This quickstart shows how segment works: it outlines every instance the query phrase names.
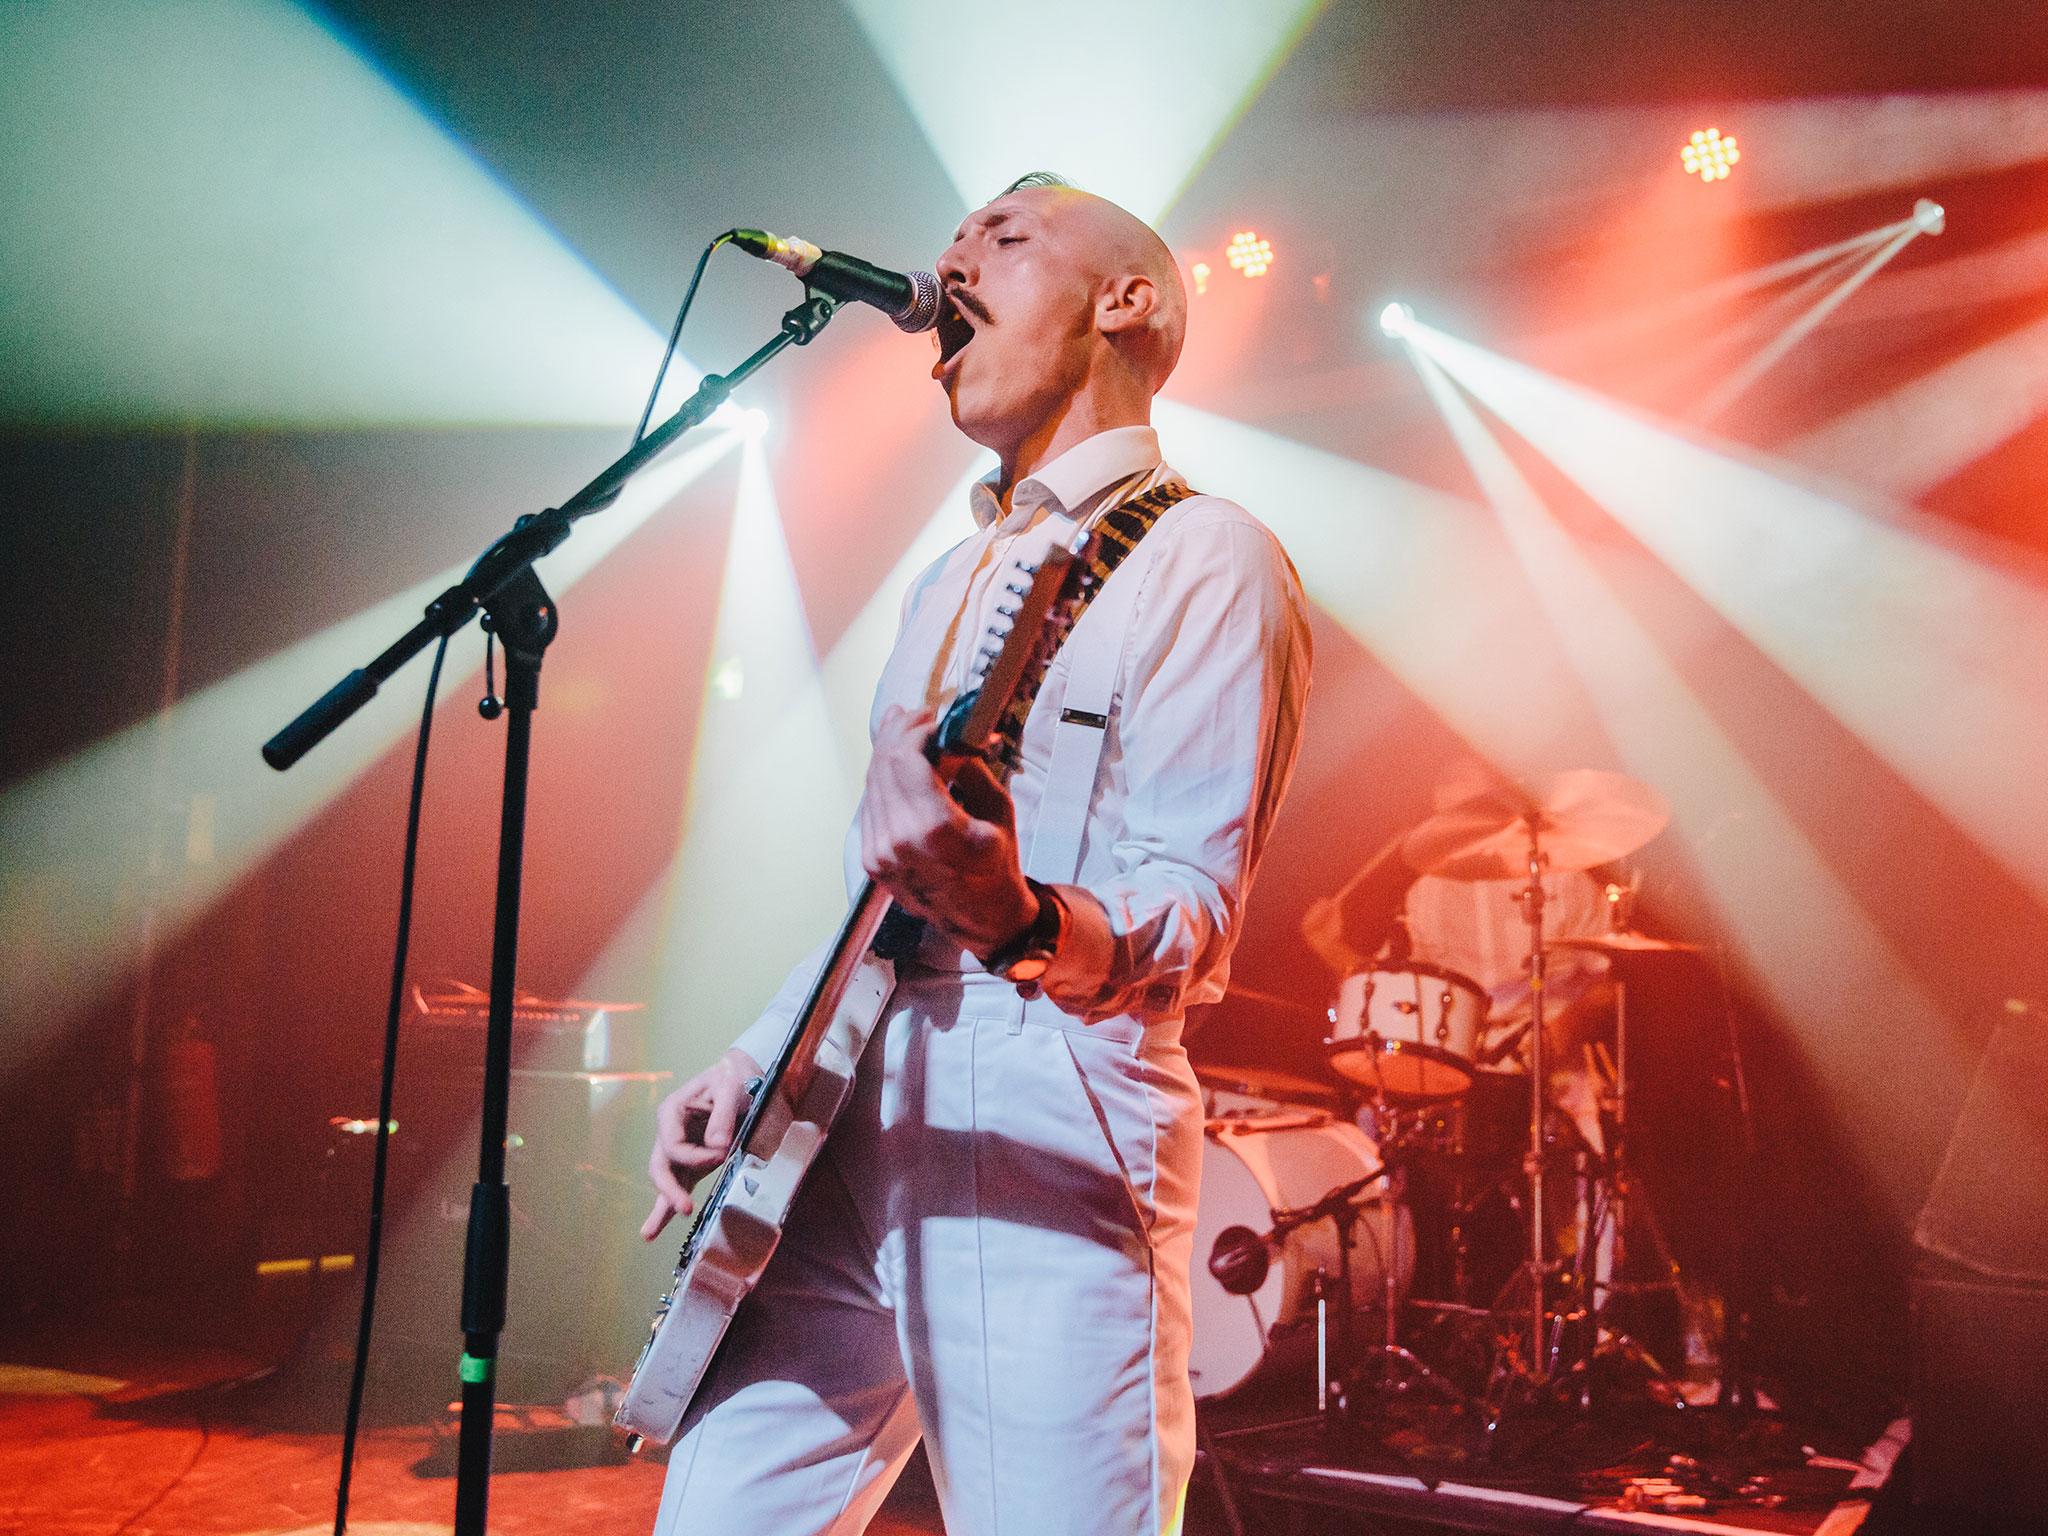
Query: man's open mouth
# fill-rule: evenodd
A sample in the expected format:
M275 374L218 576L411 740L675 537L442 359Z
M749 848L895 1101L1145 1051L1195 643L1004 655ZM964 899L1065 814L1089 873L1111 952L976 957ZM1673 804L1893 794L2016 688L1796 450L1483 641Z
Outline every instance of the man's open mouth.
M939 347L938 367L943 368L974 339L976 332L975 324L963 313L958 297L948 294L937 321L936 331Z

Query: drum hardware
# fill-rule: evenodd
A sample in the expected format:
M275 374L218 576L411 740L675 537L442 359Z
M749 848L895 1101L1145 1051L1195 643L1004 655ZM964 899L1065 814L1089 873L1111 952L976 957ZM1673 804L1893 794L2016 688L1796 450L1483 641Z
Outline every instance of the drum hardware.
M1626 857L1654 837L1669 820L1669 807L1655 791L1621 774L1595 770L1572 770L1554 776L1533 796L1509 785L1463 800L1432 815L1403 838L1403 854L1417 871L1455 880L1528 879L1518 898L1530 933L1527 968L1531 986L1529 1128L1522 1169L1528 1185L1529 1251L1520 1275L1529 1290L1526 1341L1529 1353L1520 1374L1539 1391L1558 1378L1565 1314L1551 1315L1546 1306L1547 1281L1557 1268L1550 1260L1543 1187L1549 1066L1546 1047L1548 952L1544 929L1546 872L1587 869ZM1591 1317L1591 1254L1580 1254L1581 1320L1597 1343L1597 1322ZM1504 1393L1488 1427L1490 1440L1513 1390Z
M1353 1113L1378 1165L1296 1179L1293 1201L1270 1198L1270 1225L1255 1218L1212 1233L1208 1272L1195 1271L1218 1303L1246 1296L1242 1285L1281 1287L1266 1269L1289 1269L1282 1320L1314 1324L1319 1414L1344 1414L1366 1403L1363 1387L1400 1391L1419 1379L1484 1412L1488 1451L1503 1421L1543 1404L1593 1405L1595 1362L1625 1357L1656 1378L1666 1373L1626 1329L1641 1327L1625 1299L1682 1290L1674 1258L1644 1193L1630 1179L1629 991L1615 975L1613 1052L1590 1043L1601 1133L1570 1134L1550 1074L1561 1043L1549 956L1570 950L1603 954L1618 968L1660 954L1693 954L1704 947L1629 931L1631 884L1607 887L1608 932L1589 938L1550 938L1545 878L1624 859L1665 827L1670 812L1657 792L1619 774L1577 769L1527 791L1508 785L1445 807L1380 850L1368 872L1398 852L1416 871L1452 880L1509 882L1526 928L1531 1017L1510 1036L1483 1048L1490 998L1475 980L1437 964L1398 931L1374 960L1360 962L1333 913L1321 952L1338 968L1352 963L1327 1014L1324 1063L1339 1092L1258 1069L1202 1069L1214 1145L1235 1151L1254 1143L1221 1139L1241 1125L1306 1138L1348 1129L1326 1112ZM1359 1218L1374 1207L1406 1216L1411 1187L1435 1218L1436 1283L1451 1300L1406 1297L1402 1238L1359 1247ZM1403 1347L1402 1325L1430 1319L1463 1335L1456 1386ZM1352 1314L1369 1303L1358 1285L1376 1255L1384 1338ZM1520 1055L1532 1056L1526 1076L1487 1071ZM1561 1201L1577 1205L1567 1230L1552 1231ZM1289 998L1243 994L1257 1002L1299 1009ZM1306 1327L1289 1336L1306 1368ZM1576 1197L1558 1181L1576 1174Z
M1592 937L1552 940L1550 946L1553 950L1577 950L1601 953L1613 957L1626 957L1650 954L1693 954L1702 952L1704 946L1686 942L1655 938L1638 932L1617 931Z
M1526 842L1533 830L1543 841L1546 871L1581 871L1620 860L1649 842L1670 820L1669 806L1654 790L1620 773L1583 769L1555 774L1535 796L1514 788L1497 789L1453 804L1427 818L1402 838L1402 855L1417 872L1454 880L1514 880L1526 874Z
M1608 1086L1600 1101L1604 1138L1605 1226L1611 1237L1605 1280L1599 1276L1597 1228L1592 1234L1594 1262L1587 1263L1583 1304L1589 1316L1580 1393L1581 1408L1590 1408L1594 1362L1606 1333L1609 1347L1644 1363L1653 1377L1669 1384L1672 1377L1647 1349L1620 1327L1609 1325L1608 1313L1620 1297L1679 1292L1681 1273L1651 1205L1634 1191L1628 1159L1628 1051L1630 1028L1628 976L1619 970L1614 977L1615 1042L1612 1057L1598 1041L1588 1048L1598 1073ZM1698 954L1700 946L1622 930L1591 938L1557 941L1552 948L1599 952L1615 960L1657 954ZM1626 1284L1617 1278L1626 1273L1630 1220L1649 1235L1661 1279Z
M1353 1357L1354 1290L1351 1257L1364 1190L1388 1176L1384 1161L1360 1177L1334 1189L1312 1205L1273 1212L1271 1226L1262 1234L1238 1224L1219 1233L1206 1264L1210 1273L1232 1295L1249 1297L1266 1283L1273 1252L1295 1229L1329 1218L1337 1234L1337 1288L1343 1303L1338 1309L1338 1353L1348 1361ZM1325 1413L1331 1404L1330 1333L1328 1324L1329 1278L1326 1266L1318 1263L1310 1280L1316 1332L1317 1413ZM1384 1264L1390 1294L1397 1282L1392 1265Z
M1197 1063L1192 1067L1204 1097L1206 1116L1211 1121L1224 1118L1257 1117L1290 1109L1328 1119L1338 1106L1339 1096L1329 1085L1297 1074L1256 1065Z
M1290 1231L1327 1218L1337 1235L1337 1296L1356 1300L1351 1258L1366 1205L1365 1190L1378 1181L1388 1183L1387 1202L1393 1202L1397 1157L1390 1154L1363 1176L1336 1188L1311 1205L1274 1213L1271 1227L1263 1234L1238 1225L1219 1234L1208 1261L1209 1272L1232 1294L1248 1295L1264 1284L1272 1252ZM1384 1293L1381 1299L1384 1337L1369 1356L1379 1390L1402 1391L1411 1380L1433 1387L1459 1403L1465 1395L1399 1342L1399 1224L1390 1223L1389 1241L1394 1251L1380 1255ZM1341 1377L1330 1370L1329 1275L1319 1264L1311 1280L1317 1327L1317 1413L1326 1415L1333 1406L1347 1414L1358 1405L1351 1385L1365 1376L1367 1363L1360 1360L1355 1337L1355 1305L1339 1306L1337 1344L1344 1367Z

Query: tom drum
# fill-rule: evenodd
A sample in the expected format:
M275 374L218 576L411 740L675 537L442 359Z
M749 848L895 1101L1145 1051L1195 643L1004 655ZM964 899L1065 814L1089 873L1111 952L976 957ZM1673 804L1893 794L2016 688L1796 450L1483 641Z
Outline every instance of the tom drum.
M1477 1067L1477 1052L1490 1001L1478 984L1456 971L1412 961L1400 968L1355 973L1344 979L1329 1015L1332 1030L1325 1042L1331 1070L1373 1092L1393 1100L1424 1101L1454 1096L1468 1090Z

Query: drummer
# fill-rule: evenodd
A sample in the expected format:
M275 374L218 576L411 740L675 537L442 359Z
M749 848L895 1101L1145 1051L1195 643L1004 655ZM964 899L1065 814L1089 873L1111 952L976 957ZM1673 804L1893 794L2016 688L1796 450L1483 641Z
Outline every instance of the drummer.
M1384 856L1373 859L1337 892L1310 905L1301 925L1308 944L1341 975L1418 960L1458 972L1479 985L1489 996L1488 1021L1477 1045L1478 1067L1492 1072L1527 1074L1531 1049L1532 991L1528 968L1530 932L1521 899L1527 880L1457 880L1422 874L1407 887L1389 937L1373 952L1369 947L1387 931L1384 871L1400 863ZM1553 950L1546 965L1549 1068L1553 1099L1597 1156L1603 1151L1597 1087L1584 1059L1585 1046L1613 1007L1607 957L1587 951ZM1545 875L1543 927L1548 944L1610 932L1612 887L1585 871L1553 871ZM1489 790L1498 780L1474 759L1447 769L1432 794L1433 809L1440 810Z
M1488 993L1490 1010L1478 1047L1478 1067L1488 1071L1527 1074L1532 1050L1532 988L1528 968L1529 931L1521 899L1527 881L1457 881L1427 874L1417 879L1404 897L1402 922L1412 953L1469 977ZM1569 1117L1595 1155L1603 1153L1597 1090L1583 1058L1584 1046L1613 1005L1607 956L1587 951L1553 950L1546 963L1548 1072L1554 1104ZM1586 871L1560 871L1544 876L1544 933L1550 943L1609 932L1608 888Z

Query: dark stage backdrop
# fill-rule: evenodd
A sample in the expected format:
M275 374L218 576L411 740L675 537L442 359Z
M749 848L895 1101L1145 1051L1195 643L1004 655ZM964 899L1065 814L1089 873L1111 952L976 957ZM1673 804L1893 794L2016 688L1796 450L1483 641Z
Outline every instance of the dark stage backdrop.
M234 104L186 94L142 57L103 77L102 118L183 178L49 130L3 152L45 204L15 209L0 265L0 570L7 571L10 664L0 670L8 971L0 1161L17 1213L0 1231L0 1321L169 1294L222 1337L289 1338L304 1298L258 1279L261 1261L357 1251L367 1159L330 1122L372 1114L420 664L400 676L386 718L283 781L254 766L259 741L406 622L305 642L467 559L514 516L567 493L616 452L697 244L733 222L793 229L904 266L931 259L970 198L954 181L977 104L912 73L868 6L411 6L356 0L324 9L258 6L279 61L376 83L333 109L361 144L310 163L277 114L210 165L178 156L179 133ZM1193 1036L1195 1055L1318 1069L1317 1020L1339 981L1301 938L1301 915L1423 814L1444 771L1474 750L1518 773L1641 761L1491 519L1496 500L1406 359L1368 321L1391 294L1455 336L1670 421L1788 312L1728 301L1667 324L1656 305L1890 223L1927 195L1949 213L1703 434L1715 451L1839 493L1859 549L1914 535L1887 580L1914 591L1966 572L1929 645L1957 698L1992 677L2025 749L2048 707L2048 630L2039 627L2048 431L2026 340L2048 298L2048 43L2021 7L1805 4L1548 8L1309 5L1153 213L1187 268L1211 267L1161 423L1167 448L1280 528L1316 602L1317 671L1301 765L1246 923L1236 980L1282 1004L1225 1003ZM1480 413L1510 467L1604 577L1747 793L1703 791L1639 860L1646 926L1727 950L1728 963L1666 973L1642 995L1643 1151L1677 1243L1714 1271L1749 1221L1761 1344L1785 1379L1901 1383L1907 1233L2007 1000L2048 996L2040 829L1970 807L2031 794L2039 758L1984 774L1980 739L1853 728L1827 690L1883 640L1883 582L1815 654L1789 655L1705 596L1558 464L1585 426L1509 419L1498 400ZM949 429L922 349L855 313L749 393L768 435L713 458L567 592L537 737L523 984L534 993L645 1003L648 1065L687 1074L740 1027L755 982L801 949L836 855L784 843L859 780L831 732L736 741L724 705L815 685L856 720L873 670L849 666L918 542L967 530L955 489L976 458ZM501 731L477 718L474 646L455 665L436 721L413 974L484 980ZM643 1105L626 1103L595 1133L562 1107L535 1110L533 1251L608 1267L639 1297L663 1265L630 1236ZM399 1100L407 1222L422 1230L466 1149L460 1077L410 1026ZM684 348L698 367L724 366L771 329L791 289L737 260L717 266ZM1744 574L1785 613L1827 608L1838 543L1786 541L1753 551ZM1710 118L1747 135L1727 204L1680 203L1676 144ZM675 958L735 910L753 924L727 995ZM334 245L368 217L389 247L389 311L367 302ZM198 255L274 245L276 294L206 279ZM1900 412L1862 451L1807 465L1818 429L1871 408ZM1272 235L1280 257L1262 287L1228 271L1224 245L1246 223ZM78 49L41 25L7 67L57 80ZM473 302L490 321L465 353L433 327ZM1645 461L1638 489L1682 491L1691 460ZM20 232L34 221L73 232L58 261ZM523 357L545 376L510 406L498 391ZM1740 1042L1754 1148L1736 1111L1730 1035ZM581 366L613 386L600 405L560 381ZM760 654L815 662L816 676L764 677ZM780 797L715 798L752 774ZM542 276L499 295L494 266ZM1007 175L1042 161L1027 135Z

